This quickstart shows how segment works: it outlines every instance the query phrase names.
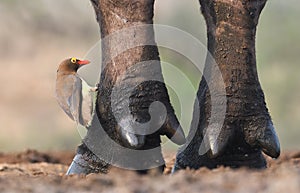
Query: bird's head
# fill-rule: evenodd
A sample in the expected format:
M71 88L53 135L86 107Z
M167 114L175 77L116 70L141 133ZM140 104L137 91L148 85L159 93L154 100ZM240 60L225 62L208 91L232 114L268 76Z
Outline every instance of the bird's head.
M61 71L61 72L65 72L76 73L79 68L85 65L90 63L90 61L86 60L80 60L76 58L72 57L74 58L70 58L65 60L59 65L58 72Z

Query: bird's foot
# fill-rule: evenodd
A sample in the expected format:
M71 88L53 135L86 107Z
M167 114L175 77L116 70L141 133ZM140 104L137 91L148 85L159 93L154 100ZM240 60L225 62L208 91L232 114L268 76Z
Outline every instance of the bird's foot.
M91 87L90 90L92 92L97 92L99 89L99 85L98 87L99 83L98 85L97 83L95 87Z
M94 87L91 88L91 91L94 92L98 92L100 84L101 83L97 83Z

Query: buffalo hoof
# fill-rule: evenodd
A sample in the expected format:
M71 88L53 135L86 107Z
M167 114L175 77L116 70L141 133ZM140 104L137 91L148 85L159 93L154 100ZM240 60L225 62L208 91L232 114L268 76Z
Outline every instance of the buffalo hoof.
M85 175L93 173L107 173L110 165L100 159L89 150L84 146L86 145L82 145L78 147L78 151L69 167L67 172L66 175L77 174L83 174Z
M172 172L182 169L189 168L197 169L201 167L206 167L211 169L220 166L226 166L234 168L242 167L255 168L266 168L266 161L262 153L263 152L267 155L273 158L277 158L280 154L280 146L279 141L271 120L269 116L256 116L248 118L227 119L219 132L214 132L212 128L201 127L196 131L194 136L190 136L189 143L183 146L179 151L176 158L176 162ZM202 134L204 129L206 131L206 135Z

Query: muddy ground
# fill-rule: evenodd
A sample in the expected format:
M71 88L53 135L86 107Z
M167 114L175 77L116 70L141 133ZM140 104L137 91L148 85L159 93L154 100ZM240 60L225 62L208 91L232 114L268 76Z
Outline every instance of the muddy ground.
M117 169L113 169L108 175L98 174L93 174L86 176L65 176L68 165L71 161L73 156L73 152L53 152L43 153L32 150L29 150L21 153L11 154L0 154L0 193L14 192L31 193L29 192L48 193L67 193L104 192L108 193L112 192L129 193L150 193L157 192L161 193L168 192L176 193L207 192L220 192L224 193L231 192L253 193L257 192L282 193L296 193L300 192L300 152L286 152L277 160L268 159L268 169L263 170L233 169L221 167L213 170L209 170L204 168L196 171L192 170L181 171L173 175L139 175L134 172ZM173 162L174 155L170 155L165 157L168 163L167 168L165 173L168 173Z

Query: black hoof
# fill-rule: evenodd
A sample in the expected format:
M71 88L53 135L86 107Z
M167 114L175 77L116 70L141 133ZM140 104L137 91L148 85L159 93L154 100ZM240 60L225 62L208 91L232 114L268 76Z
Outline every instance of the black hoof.
M77 154L74 158L70 166L69 167L67 172L66 175L77 174L88 174L93 173L95 172L93 168L90 167L88 161L85 160L81 154Z
M66 175L77 174L82 174L86 175L92 173L107 173L110 165L99 158L85 147L85 145L82 145L78 147L78 152L75 156L66 174Z

